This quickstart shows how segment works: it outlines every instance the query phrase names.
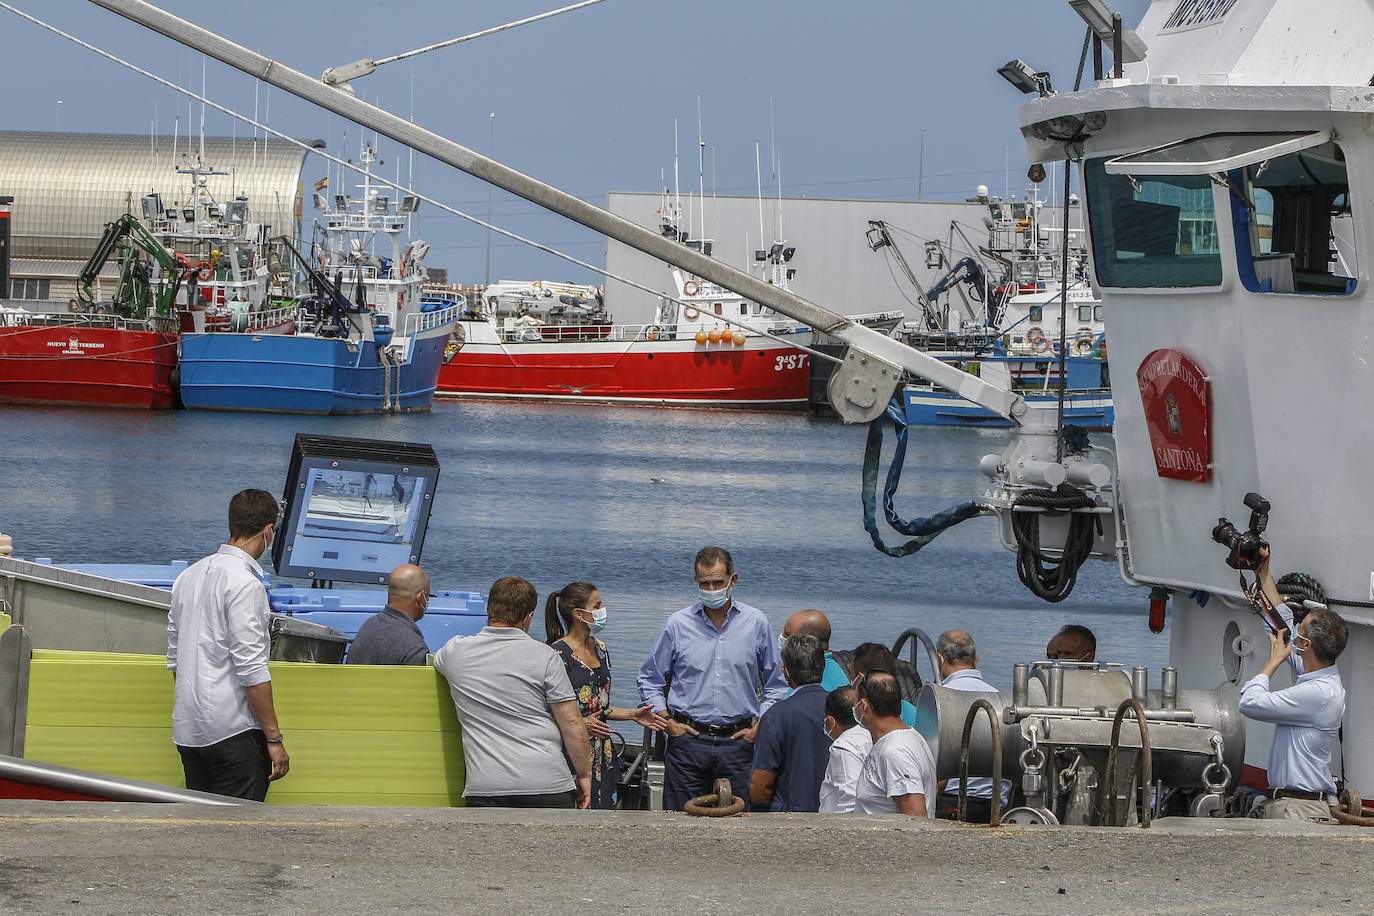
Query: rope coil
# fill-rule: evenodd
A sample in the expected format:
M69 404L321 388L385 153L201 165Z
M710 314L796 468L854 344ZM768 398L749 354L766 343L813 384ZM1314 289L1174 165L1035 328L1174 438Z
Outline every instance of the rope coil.
M1065 543L1059 557L1049 557L1040 546L1039 512L1014 511L1019 508L1039 508L1054 516L1094 506L1094 501L1078 488L1063 483L1055 489L1027 489L1014 500L1011 524L1017 547L1017 570L1019 578L1037 596L1054 604L1065 599L1075 587L1078 570L1091 553L1094 538L1100 533L1100 520L1094 515L1079 513L1070 515Z

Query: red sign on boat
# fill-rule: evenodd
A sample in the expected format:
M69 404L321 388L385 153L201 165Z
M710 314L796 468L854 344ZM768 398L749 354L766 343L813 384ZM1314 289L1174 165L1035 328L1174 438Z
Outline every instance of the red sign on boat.
M1158 477L1201 482L1209 482L1212 466L1209 435L1210 385L1205 372L1190 357L1171 349L1160 349L1152 352L1140 364L1137 376Z

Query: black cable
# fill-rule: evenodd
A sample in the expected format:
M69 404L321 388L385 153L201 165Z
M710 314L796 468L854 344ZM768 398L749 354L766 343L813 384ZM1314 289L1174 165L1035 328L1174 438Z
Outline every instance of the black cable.
M1094 507L1094 501L1080 490L1067 484L1054 489L1029 489L1019 495L1013 503L1011 525L1017 548L1017 570L1019 578L1036 596L1053 603L1064 600L1074 588L1079 568L1089 556L1100 522L1096 516L1083 513L1071 513L1064 546L1058 558L1047 556L1040 546L1040 514L1061 515L1074 509ZM1021 507L1045 509L1044 513L1015 510Z

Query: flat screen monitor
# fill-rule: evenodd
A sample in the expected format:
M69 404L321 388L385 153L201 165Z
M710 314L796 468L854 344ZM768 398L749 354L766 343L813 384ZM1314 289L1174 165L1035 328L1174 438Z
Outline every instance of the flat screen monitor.
M279 575L325 581L385 583L391 570L403 563L419 563L440 467L432 447L426 444L297 434L284 494L283 520L273 543L273 560Z

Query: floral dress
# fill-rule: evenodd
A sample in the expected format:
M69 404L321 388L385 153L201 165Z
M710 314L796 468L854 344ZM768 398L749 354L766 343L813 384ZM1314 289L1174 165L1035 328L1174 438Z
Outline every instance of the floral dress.
M576 657L571 647L561 639L552 645L562 658L576 696L579 711L582 716L597 715L604 717L610 708L611 667L606 646L600 640L592 639L600 665L593 670ZM613 752L611 739L590 737L592 776L590 808L612 810L615 806L615 789L619 778L618 763Z

